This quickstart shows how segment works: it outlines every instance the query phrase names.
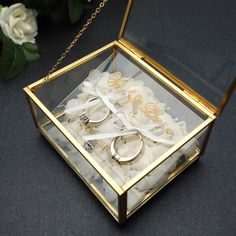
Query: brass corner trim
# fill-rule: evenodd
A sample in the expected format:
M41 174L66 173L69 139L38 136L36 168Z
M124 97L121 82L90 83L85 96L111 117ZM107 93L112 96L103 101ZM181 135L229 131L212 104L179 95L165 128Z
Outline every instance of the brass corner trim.
M224 110L224 109L233 93L235 92L236 88L236 76L235 76L232 82L223 98L219 107L217 111L217 116L219 116Z
M132 4L133 0L126 0L128 1L127 5L123 19L120 30L118 37L118 39L122 38L124 33L125 29L128 19Z

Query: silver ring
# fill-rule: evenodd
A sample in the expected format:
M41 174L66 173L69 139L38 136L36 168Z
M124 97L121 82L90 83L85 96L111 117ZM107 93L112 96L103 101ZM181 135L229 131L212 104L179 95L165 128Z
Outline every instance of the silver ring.
M116 150L116 145L118 141L121 137L116 137L112 140L110 148L111 153L112 157L112 159L116 161L121 164L129 162L135 159L141 152L142 151L144 142L142 136L138 133L133 135L137 135L140 140L141 144L137 152L133 155L128 157L122 156L120 156Z
M80 119L84 125L87 125L89 123L93 124L97 124L103 122L108 116L110 112L110 110L107 106L107 110L105 116L98 120L93 120L88 117L85 110L82 111L82 116L81 114ZM87 101L87 103L88 103L95 100L99 99L100 98L97 97L93 98Z

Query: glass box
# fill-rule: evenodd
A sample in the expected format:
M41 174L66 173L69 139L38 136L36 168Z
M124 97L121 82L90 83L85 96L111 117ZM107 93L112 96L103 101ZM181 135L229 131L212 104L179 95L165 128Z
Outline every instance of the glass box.
M211 27L220 7L216 5L210 14L201 11L204 21L209 20L209 25L202 28L201 21L198 25L193 18L190 22L184 20L190 13L194 4L186 6L187 0L172 5L170 1L149 1L148 5L142 0L138 1L129 1L118 39L77 61L51 74L48 80L42 79L24 88L36 126L40 132L58 152L119 223L124 223L128 217L202 155L206 146L215 118L219 115L234 89L236 83L231 74L235 72L235 67L226 62L224 70L232 69L225 79L221 77L213 79L212 75L204 76L204 64L202 68L198 49L201 47L203 56L216 53L203 44L203 40L206 35L212 36L212 45L216 45L222 56L215 60L216 66L220 65L227 50L215 40L211 32L206 32L207 27ZM199 44L194 45L190 44L196 29L192 27L194 23L200 27L196 30L204 32L195 39ZM174 21L173 28L162 28ZM229 62L233 59L234 54L227 54ZM222 5L230 8L230 1ZM200 3L196 10L203 10ZM192 37L183 37L188 32ZM166 38L160 33L165 31ZM174 6L180 10L175 12ZM175 43L181 39L182 43ZM227 20L233 20L231 16ZM172 33L176 41L171 37ZM145 16L150 15L150 19ZM197 61L195 65L191 63Z

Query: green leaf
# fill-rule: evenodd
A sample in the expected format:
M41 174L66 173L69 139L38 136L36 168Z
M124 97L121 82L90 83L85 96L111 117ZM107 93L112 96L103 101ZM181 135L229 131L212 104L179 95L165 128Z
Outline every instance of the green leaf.
M3 7L0 3L0 12Z
M2 40L4 36L4 35L1 29L0 30L0 41L2 41Z
M23 43L23 45L21 47L24 53L25 58L27 61L31 61L36 60L40 57L38 50L38 45L36 44L31 43L27 42L29 43Z
M25 57L23 52L19 46L14 44L11 40L4 36L3 39L3 45L1 57L1 65L3 73L3 74L7 79L11 79L22 72L24 70L25 64Z
M68 0L68 5L69 15L71 23L73 23L77 22L80 18L83 12L85 5L84 1L82 0Z

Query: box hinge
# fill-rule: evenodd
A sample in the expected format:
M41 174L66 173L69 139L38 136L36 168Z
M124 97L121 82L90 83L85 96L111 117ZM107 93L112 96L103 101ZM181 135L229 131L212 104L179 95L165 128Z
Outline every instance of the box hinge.
M193 95L193 94L186 90L183 90L184 92L185 93L190 97L196 101L197 103L201 105L201 107L202 107L209 112L214 116L216 115L216 111L211 109L207 107L206 103L197 97Z
M130 51L138 57L138 58L143 59L144 57L140 51L131 46L131 44L127 42L127 41L122 38L118 40L119 42L120 43Z

